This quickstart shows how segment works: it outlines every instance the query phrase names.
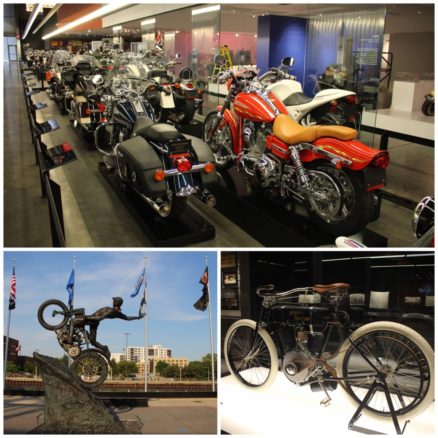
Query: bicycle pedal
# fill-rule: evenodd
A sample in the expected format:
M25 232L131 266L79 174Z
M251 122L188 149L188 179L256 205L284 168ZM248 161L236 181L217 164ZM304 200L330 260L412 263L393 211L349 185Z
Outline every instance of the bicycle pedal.
M332 400L330 399L332 398L327 398L323 399L320 403L323 407L328 407L330 404Z

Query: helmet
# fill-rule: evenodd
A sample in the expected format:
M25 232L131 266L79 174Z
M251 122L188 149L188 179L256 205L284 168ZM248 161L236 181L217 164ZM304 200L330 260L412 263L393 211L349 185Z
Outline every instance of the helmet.
M113 305L116 305L121 306L123 303L123 299L120 297L113 297Z

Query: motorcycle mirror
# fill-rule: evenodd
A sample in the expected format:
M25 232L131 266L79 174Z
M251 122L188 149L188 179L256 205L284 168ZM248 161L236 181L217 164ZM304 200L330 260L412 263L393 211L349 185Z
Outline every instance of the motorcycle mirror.
M214 61L217 65L221 66L225 65L226 61L225 57L222 55L217 55L214 57Z
M286 57L281 60L281 64L285 66L292 66L294 63L294 58L290 57Z
M95 86L102 85L104 83L104 79L102 75L95 75L92 80L92 81Z

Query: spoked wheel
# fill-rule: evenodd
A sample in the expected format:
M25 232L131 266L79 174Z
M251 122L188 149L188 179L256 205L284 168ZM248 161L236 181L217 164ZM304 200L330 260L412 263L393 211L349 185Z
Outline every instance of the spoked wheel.
M232 141L231 132L229 127L225 120L220 121L215 133L211 137L211 133L217 122L217 112L211 112L206 118L204 123L203 138L207 143L214 155L216 166L220 169L227 169L233 165L232 152L233 148Z
M80 354L73 362L71 368L74 375L84 384L91 387L98 386L104 382L108 374L108 363L104 356L98 350L87 350Z
M272 384L276 376L278 369L278 359L275 345L271 337L265 329L261 328L256 332L256 322L251 320L239 320L230 327L225 337L224 346L225 359L229 370L242 386L256 390L261 388L265 389Z
M351 235L362 230L370 221L373 209L371 194L366 191L358 172L352 172L345 169L337 169L331 165L321 164L308 171L310 178L310 188L309 201L314 222L322 229L333 235Z
M57 330L65 326L69 318L67 314L69 310L65 304L59 300L53 299L43 302L39 307L37 316L39 322L45 329L53 331Z
M355 379L344 381L346 391L357 404L361 403L370 389L377 375L385 381L388 389L389 396L399 421L407 420L423 412L432 402L434 390L434 353L427 341L415 331L404 325L385 321L368 324L360 328L352 334L353 346L348 339L343 343L337 366L338 376ZM369 415L390 417L390 407L382 385L378 387L365 405Z

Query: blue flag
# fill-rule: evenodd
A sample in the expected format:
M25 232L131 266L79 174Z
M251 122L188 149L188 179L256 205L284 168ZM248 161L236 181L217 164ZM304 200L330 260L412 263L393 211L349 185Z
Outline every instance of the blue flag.
M67 292L69 293L68 304L71 307L73 303L74 287L74 277L75 277L74 273L74 269L72 269L72 271L68 280L66 287Z
M137 281L134 292L130 295L132 298L137 296L140 290L143 283L144 282L146 286L145 277L145 268L144 268Z

